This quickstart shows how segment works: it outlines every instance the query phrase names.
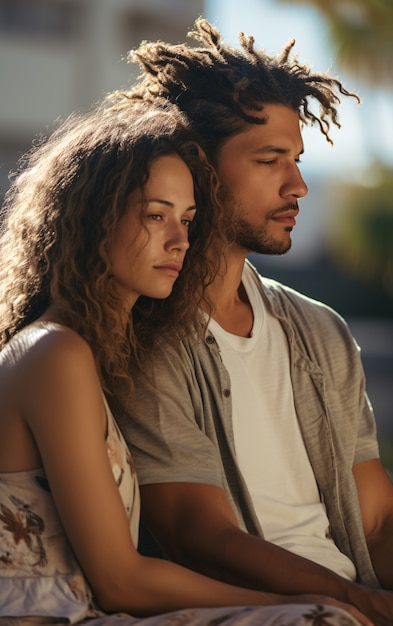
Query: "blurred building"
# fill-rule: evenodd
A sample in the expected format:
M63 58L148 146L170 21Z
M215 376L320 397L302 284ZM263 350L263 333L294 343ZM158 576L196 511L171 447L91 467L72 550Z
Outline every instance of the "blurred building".
M196 19L203 11L203 0L188 2L181 0L0 0L0 197L8 186L8 174L18 159L30 146L35 135L43 131L58 117L63 117L75 110L86 110L107 92L128 84L138 74L138 66L129 65L123 60L128 50L136 46L143 40L163 39L175 43L182 41Z

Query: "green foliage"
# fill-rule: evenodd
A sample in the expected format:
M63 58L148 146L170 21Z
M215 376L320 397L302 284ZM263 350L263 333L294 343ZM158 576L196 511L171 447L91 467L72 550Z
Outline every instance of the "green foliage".
M354 275L380 288L393 299L393 170L379 164L374 164L372 171L372 178L375 184L368 186L346 185L337 190L339 204L343 208L336 220L332 233L330 243L331 251L337 261Z
M372 172L363 172L366 180L370 174L376 182L369 186L348 186L341 190L337 199L340 207L340 213L331 241L331 249L337 261L355 276L380 288L393 299L393 171L385 166L375 165ZM325 19L338 65L360 80L364 81L375 87L393 87L393 0L277 0L282 3L308 4L318 10Z
M326 21L330 37L339 65L357 78L371 85L385 85L389 87L393 85L393 0L277 0L282 3L308 4L320 11Z

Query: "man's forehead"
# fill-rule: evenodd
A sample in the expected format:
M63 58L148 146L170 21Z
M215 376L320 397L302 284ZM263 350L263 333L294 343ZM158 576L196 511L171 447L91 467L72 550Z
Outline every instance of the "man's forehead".
M260 102L257 109L253 108L243 108L244 113L249 117L257 119L264 120L268 121L270 115L276 113L283 115L286 112L296 116L299 118L299 112L291 106L282 103L278 103Z
M290 108L276 105L274 109L271 104L263 117L264 123L260 124L256 123L246 122L243 128L237 133L228 138L228 141L237 137L240 144L242 141L250 143L256 142L259 148L267 149L271 146L278 147L282 141L289 140L301 140L301 128L300 119L297 113Z

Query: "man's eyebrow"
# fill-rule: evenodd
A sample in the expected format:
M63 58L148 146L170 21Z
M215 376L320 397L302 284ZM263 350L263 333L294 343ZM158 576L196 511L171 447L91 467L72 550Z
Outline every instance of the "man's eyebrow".
M259 147L254 150L253 151L254 154L266 154L270 153L281 154L289 154L291 150L277 146L272 145L269 145L265 146ZM298 153L299 155L304 153L304 148L302 148L302 150Z
M171 208L174 208L174 204L172 202L159 198L149 198L145 200L147 204L154 203L162 204ZM191 205L184 210L189 211L196 211L197 209L196 205Z

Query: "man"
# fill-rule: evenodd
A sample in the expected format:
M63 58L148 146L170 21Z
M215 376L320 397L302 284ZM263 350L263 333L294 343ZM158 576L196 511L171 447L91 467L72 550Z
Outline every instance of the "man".
M246 260L248 253L282 254L291 247L291 233L299 210L298 201L308 192L298 167L303 148L300 124L317 124L329 141L329 123L338 125L336 108L341 96L353 96L334 78L314 73L291 57L292 41L278 58L255 50L253 39L240 36L241 50L228 47L207 20L199 19L194 33L201 45L195 48L185 45L143 44L133 55L146 71L143 80L130 92L116 95L118 107L139 99L176 106L183 111L217 171L228 218L228 242L217 277L208 290L211 317L203 342L190 335L154 354L152 373L137 380L136 394L127 407L129 418L124 430L138 467L144 520L171 558L221 579L256 588L288 593L321 592L356 605L379 626L393 623L393 601L393 585L393 487L379 460L374 418L365 391L365 383L358 350L344 321L332 310L280 284L259 276Z

